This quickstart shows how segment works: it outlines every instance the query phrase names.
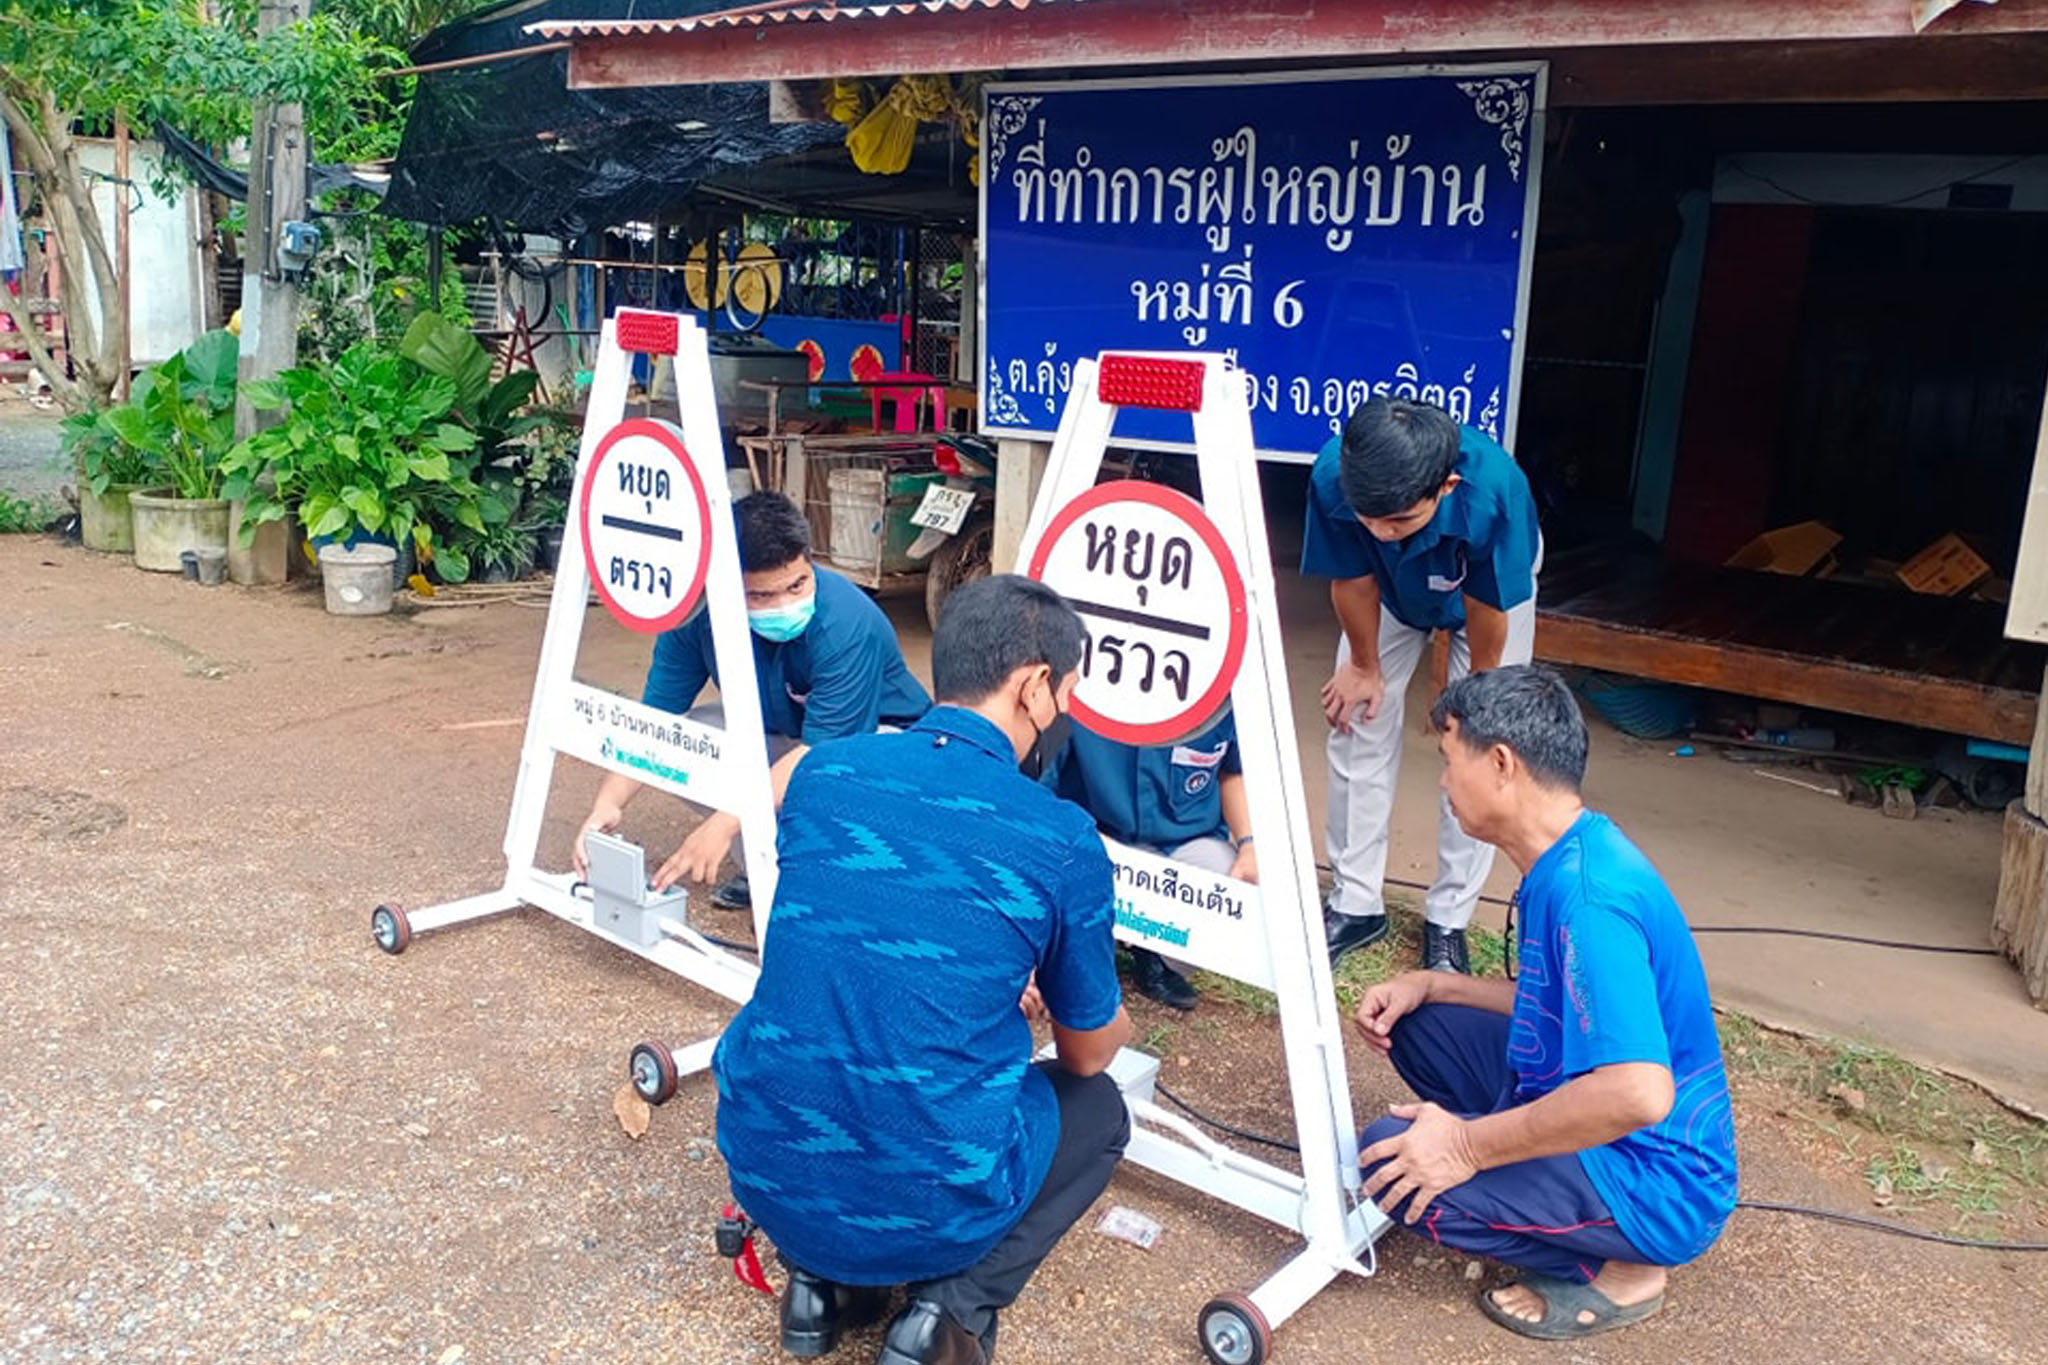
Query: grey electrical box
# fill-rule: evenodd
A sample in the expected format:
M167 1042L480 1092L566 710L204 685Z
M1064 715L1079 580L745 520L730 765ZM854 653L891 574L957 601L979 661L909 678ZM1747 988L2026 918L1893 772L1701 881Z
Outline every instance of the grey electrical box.
M662 940L661 919L671 913L681 914L687 898L684 892L653 893L649 888L643 848L615 835L594 832L585 837L588 860L587 881L592 894L594 928L639 948L651 948Z

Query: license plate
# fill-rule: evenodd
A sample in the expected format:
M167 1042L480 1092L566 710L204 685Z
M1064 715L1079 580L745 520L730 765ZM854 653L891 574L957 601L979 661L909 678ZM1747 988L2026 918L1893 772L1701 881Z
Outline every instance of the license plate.
M975 501L975 491L971 489L960 489L941 484L932 484L927 487L919 506L909 519L914 526L938 530L949 535L959 531Z

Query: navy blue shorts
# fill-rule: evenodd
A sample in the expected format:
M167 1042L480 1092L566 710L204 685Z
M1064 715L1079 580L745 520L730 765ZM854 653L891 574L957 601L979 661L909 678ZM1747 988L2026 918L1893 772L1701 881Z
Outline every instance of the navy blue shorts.
M1618 1229L1610 1211L1573 1153L1491 1168L1438 1195L1411 1230L1449 1248L1575 1282L1589 1281L1610 1258L1643 1264L1647 1260ZM1515 1078L1506 1060L1510 1017L1468 1006L1437 1004L1424 1006L1397 1022L1392 1033L1391 1063L1417 1096L1466 1118L1497 1112L1514 1104ZM1388 1115L1369 1125L1359 1137L1361 1149L1407 1129L1408 1122ZM1398 1222L1405 1214L1406 1201L1384 1209Z

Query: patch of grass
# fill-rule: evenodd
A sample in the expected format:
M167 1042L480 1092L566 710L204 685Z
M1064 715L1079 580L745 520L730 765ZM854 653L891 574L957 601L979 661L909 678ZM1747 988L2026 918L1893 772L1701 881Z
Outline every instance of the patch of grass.
M1178 1034L1178 1024L1161 1022L1149 1026L1142 1041L1137 1044L1138 1050L1160 1058L1166 1057L1172 1049Z
M55 499L48 497L28 498L0 492L0 534L39 533L62 514L64 509Z
M1853 1041L1815 1041L1775 1032L1742 1015L1723 1011L1718 1018L1723 1051L1732 1077L1788 1091L1793 1103L1780 1111L1807 1123L1839 1149L1840 1160L1866 1180L1878 1205L1910 1209L1945 1208L1955 1213L1959 1225L2006 1216L2014 1203L2037 1204L2048 1192L2048 1127L2013 1113L1973 1087L1916 1064L1887 1049Z

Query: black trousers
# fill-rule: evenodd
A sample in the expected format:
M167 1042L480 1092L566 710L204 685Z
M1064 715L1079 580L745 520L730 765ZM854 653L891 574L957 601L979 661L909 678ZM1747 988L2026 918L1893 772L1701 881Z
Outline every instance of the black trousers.
M1059 1139L1041 1190L1018 1222L977 1264L953 1276L912 1286L911 1295L938 1305L964 1327L992 1344L996 1312L1014 1302L1045 1257L1106 1187L1129 1139L1129 1115L1118 1087L1107 1073L1081 1078L1050 1062L1037 1064L1053 1086L1059 1105Z

